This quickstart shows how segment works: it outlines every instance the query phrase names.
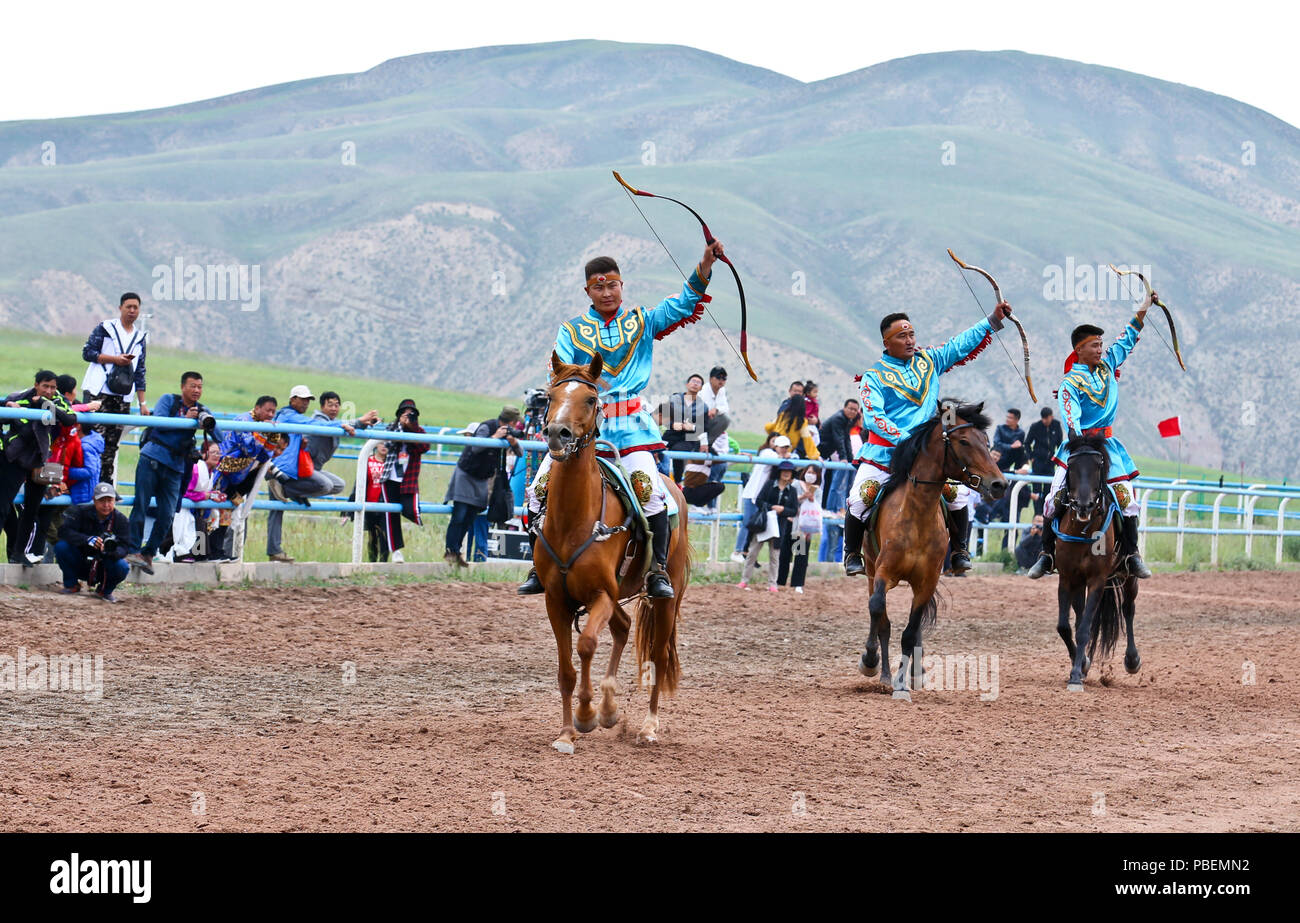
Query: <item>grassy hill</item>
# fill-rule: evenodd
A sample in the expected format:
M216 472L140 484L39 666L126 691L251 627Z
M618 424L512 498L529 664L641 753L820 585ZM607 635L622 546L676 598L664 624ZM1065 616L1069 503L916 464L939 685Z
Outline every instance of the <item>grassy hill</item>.
M854 393L852 377L879 353L876 320L893 309L911 312L924 341L937 342L980 317L945 247L994 272L1029 331L1040 404L1049 403L1072 326L1089 320L1116 332L1132 309L1121 293L1050 292L1046 275L1068 264L1092 270L1112 262L1150 266L1155 285L1176 314L1189 373L1176 371L1159 318L1124 370L1127 435L1132 450L1168 460L1172 446L1155 435L1155 420L1181 413L1190 463L1300 474L1300 443L1239 419L1287 419L1300 365L1258 361L1259 343L1294 344L1300 279L1300 130L1231 99L1127 72L1014 52L920 55L810 84L688 48L597 42L571 42L414 55L357 74L320 77L153 112L0 124L0 325L82 336L129 289L144 293L158 344L365 376L375 371L431 388L514 395L539 381L557 321L582 309L580 265L603 251L621 259L630 299L650 304L680 287L680 276L608 172L617 167L635 184L692 203L726 244L746 283L752 347L762 384L740 380L729 347L707 321L665 340L652 389L675 390L683 373L727 359L741 428L757 432L793 377L817 377L828 404ZM154 271L179 259L202 266L244 263L261 273L257 312L207 294L189 301L153 298ZM1029 410L1012 340L946 382L966 395ZM689 267L701 250L698 225L675 205L637 200L679 263ZM729 276L711 286L713 314L734 339L740 311ZM56 143L57 163L41 164L43 141ZM983 279L970 280L987 309L993 302Z
M194 369L204 375L203 403L221 412L242 412L250 409L257 397L269 393L285 404L290 387L305 383L318 395L325 390L337 391L344 402L354 403L360 413L375 407L386 420L391 420L400 401L410 396L420 407L422 421L432 425L463 425L469 421L486 419L500 411L503 401L520 405L520 397L500 397L440 390L396 381L345 375L321 370L275 365L162 347L151 347L147 355L148 398L151 404L163 393L178 390L182 372ZM87 366L80 356L84 338L60 337L13 329L0 329L0 387L7 393L31 386L33 372L44 368L76 377L79 384Z

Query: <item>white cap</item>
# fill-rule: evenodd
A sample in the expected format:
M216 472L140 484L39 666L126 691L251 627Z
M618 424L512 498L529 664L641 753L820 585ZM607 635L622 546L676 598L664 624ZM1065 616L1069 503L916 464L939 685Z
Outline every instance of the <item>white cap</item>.
M791 447L791 441L786 435L778 435L773 439L771 443L773 447Z
M297 398L314 399L314 396L308 386L304 385L293 386L290 392L290 398Z
M469 422L458 434L472 436L477 431L479 424L478 422Z

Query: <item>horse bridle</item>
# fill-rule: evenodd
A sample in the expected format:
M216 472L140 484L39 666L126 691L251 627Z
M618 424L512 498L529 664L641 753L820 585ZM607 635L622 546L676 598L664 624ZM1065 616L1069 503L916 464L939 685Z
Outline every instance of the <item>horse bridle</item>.
M1077 517L1083 522L1090 520L1104 500L1105 488L1104 480L1099 476L1099 481L1093 501L1087 508L1079 506L1072 492L1068 477L1068 466L1067 464L1066 497L1065 509L1073 509ZM1100 450L1089 446L1085 446L1070 453L1071 460L1081 456L1091 456L1104 457ZM1099 466L1098 471L1100 476L1101 468Z
M982 483L982 479L979 475L971 473L967 464L963 462L952 447L951 434L962 429L975 427L974 423L966 422L952 427L944 426L942 435L944 442L944 456L941 469L946 471L949 456L955 459L960 467L963 477L959 481L974 490L980 490ZM920 479L910 475L909 480L914 486L918 484L946 484L949 479L945 478L936 481Z
M588 446L599 436L602 407L598 403L593 427L583 436L569 441L563 444L564 453L562 457L555 456L554 451L550 453L554 461L565 461L572 458ZM547 408L543 418L543 433L549 420L549 413L551 400L550 393L553 388L566 383L579 383L591 388L595 391L598 397L600 392L599 386L587 379L579 377L568 377L551 383L547 393Z

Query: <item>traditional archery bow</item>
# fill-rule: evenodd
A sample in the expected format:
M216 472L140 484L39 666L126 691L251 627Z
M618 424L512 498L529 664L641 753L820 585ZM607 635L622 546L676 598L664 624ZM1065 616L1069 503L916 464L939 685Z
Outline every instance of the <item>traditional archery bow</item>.
M1160 307L1166 317L1172 340L1172 351L1182 370L1187 371L1181 355L1175 324L1170 311L1162 301L1155 299L1154 304ZM1126 275L1136 275L1144 286L1147 295L1151 295L1153 291L1152 287L1143 274L1136 270L1119 270L1112 262L1108 267L1122 278Z
M729 258L725 254L718 257L731 270L737 286L740 302L741 315L740 348L737 354L742 361L750 377L757 382L758 378L747 355L747 315L746 302L743 285L736 269ZM630 195L664 199L680 205L693 215L700 224L707 245L712 245L715 240L706 222L694 209L677 199L640 190L627 183L617 171L612 171L614 177ZM685 274L640 208L636 206L643 219L685 280ZM734 351L736 349L706 306L705 310Z
M1010 320L1018 330L1023 349L1024 367L1023 377L1017 369L1017 374L1025 384L1032 400L1036 405L1037 401L1033 386L1030 365L1030 349L1024 328L1015 316L1008 313L1005 318ZM989 272L977 266L967 264L958 258L949 247L947 252L951 259L963 270L970 270L983 276L991 285L998 303L1004 300L997 282ZM978 305L979 300L964 275L962 276ZM1003 343L1003 348L1014 369L1015 363ZM1002 339L998 338L1000 344Z

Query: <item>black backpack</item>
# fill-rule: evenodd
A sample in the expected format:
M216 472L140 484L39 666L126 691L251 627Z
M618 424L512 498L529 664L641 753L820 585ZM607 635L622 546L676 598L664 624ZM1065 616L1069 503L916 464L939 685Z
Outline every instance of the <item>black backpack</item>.
M466 445L457 463L458 468L477 480L486 480L492 476L500 463L501 449L490 449L484 450L480 447ZM478 429L488 425L490 432L494 430L494 425L499 422L494 419L479 424Z

